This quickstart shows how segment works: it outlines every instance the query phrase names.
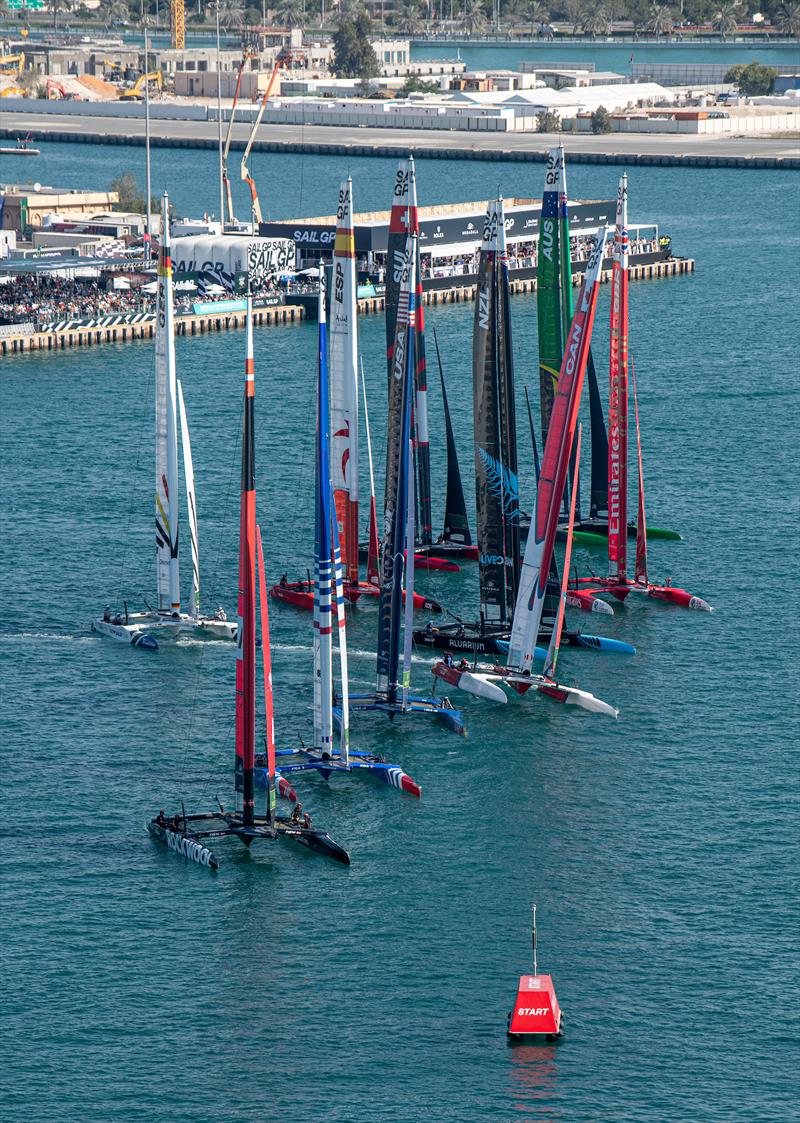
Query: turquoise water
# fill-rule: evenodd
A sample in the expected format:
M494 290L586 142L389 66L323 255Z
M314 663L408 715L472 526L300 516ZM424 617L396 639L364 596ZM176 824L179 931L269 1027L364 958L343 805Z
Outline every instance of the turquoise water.
M110 599L152 595L152 346L143 344L4 359L0 372L3 412L0 642L5 796L2 959L7 1119L234 1120L537 1121L790 1120L796 1015L792 992L797 910L797 772L791 732L797 720L796 469L798 324L795 287L797 182L792 173L643 168L630 176L632 218L656 219L699 264L695 276L631 286L631 340L639 383L650 520L682 531L684 543L652 542L652 575L673 578L717 606L711 618L651 604L625 606L613 620L572 619L638 645L630 661L564 652L562 675L621 706L617 723L537 702L498 709L467 701L467 741L425 722L395 728L360 720L353 740L399 760L424 787L421 803L366 782L303 783L305 805L353 854L349 870L292 849L218 847L223 866L217 877L158 849L144 833L144 819L161 806L205 809L231 798L233 659L229 645L183 643L152 656L92 637L86 623ZM302 573L310 560L314 327L305 325L256 332L258 510L265 532L269 578ZM206 606L234 608L242 332L177 342L193 440ZM273 214L329 213L340 175L352 172L359 210L387 205L393 168L389 161L259 155L256 166ZM503 1032L519 974L528 970L530 901L539 902L540 968L553 972L568 1032L558 1047L509 1049ZM272 607L279 741L289 745L311 731L310 619ZM541 167L418 161L424 202L540 192ZM442 343L465 478L469 485L469 304L428 310ZM37 174L44 182L102 184L141 158L140 150L47 145ZM213 154L158 151L154 181L194 215L213 204ZM360 321L379 466L382 459L382 320ZM475 571L419 575L419 584L457 611L474 605ZM533 384L534 300L513 299L519 387ZM375 615L365 608L351 626L353 684L369 686ZM573 167L572 194L607 197L615 188L614 168ZM443 433L433 386L434 478L441 480ZM609 292L603 290L596 349L602 370ZM599 556L576 550L580 567L602 564ZM422 660L413 667L418 686L430 678Z
M414 46L413 58L461 58L469 69L488 67L516 68L523 59L543 62L594 62L598 70L614 70L629 74L631 62L642 63L734 64L756 60L765 64L775 66L800 63L800 49L796 46L774 46L761 43L738 43L693 45L672 43L667 46L641 45L633 42L618 44L595 43L571 44L566 41L528 43L488 44L481 46L458 46L443 42Z

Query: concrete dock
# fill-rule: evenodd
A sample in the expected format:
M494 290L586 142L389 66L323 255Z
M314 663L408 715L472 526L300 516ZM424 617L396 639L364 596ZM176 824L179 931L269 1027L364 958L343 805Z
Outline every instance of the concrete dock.
M327 126L268 125L254 145L255 151L297 152L352 156L369 156L399 159L411 155L425 158L544 162L548 149L563 141L571 163L708 167L800 169L800 143L791 134L784 137L744 136L740 137L633 133L603 135L441 131L407 132L397 129L356 129ZM81 114L16 111L5 113L0 135L11 137L30 132L35 140L132 145L144 144L145 120L135 117L92 116L86 108ZM151 143L157 146L217 149L217 121L168 119L151 120ZM249 136L250 124L234 123L232 148L242 150Z
M91 326L75 326L59 331L39 332L21 331L0 336L0 356L36 351L56 351L80 347L97 346L108 343L120 343L153 338L155 331L155 320L137 324L121 323L105 327ZM176 317L176 336L197 335L238 329L245 326L245 312L229 312L220 315L208 314ZM630 280L645 280L684 275L694 272L695 261L687 258L670 258L662 261L630 267ZM258 326L298 323L308 315L301 305L283 305L277 307L253 310L254 324ZM475 300L476 284L469 283L423 292L423 302L427 305L441 305ZM382 295L358 300L358 312L365 315L383 313L386 300ZM537 287L535 279L510 280L511 294L533 293ZM607 283L611 278L611 270L603 270L600 281ZM573 274L573 285L581 284L582 274Z

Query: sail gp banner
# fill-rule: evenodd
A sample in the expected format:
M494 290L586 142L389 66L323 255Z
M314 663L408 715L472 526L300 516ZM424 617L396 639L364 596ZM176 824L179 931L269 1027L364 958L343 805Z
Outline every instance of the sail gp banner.
M295 272L295 245L292 239L233 235L217 236L202 235L175 239L171 244L174 273L190 273L197 276L200 295L215 285L231 292L238 292L241 287L238 280L245 274L255 288L262 288L282 275Z

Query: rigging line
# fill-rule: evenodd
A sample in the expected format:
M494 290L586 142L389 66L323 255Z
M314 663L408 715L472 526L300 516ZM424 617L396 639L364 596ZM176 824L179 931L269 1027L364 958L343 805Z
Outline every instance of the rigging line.
M201 648L199 658L194 675L194 686L189 719L184 739L183 754L180 770L180 775L185 777L188 752L190 746L193 742L193 734L198 697L206 649L208 645L206 641L201 641ZM230 501L233 482L237 475L237 451L240 457L240 439L237 434L233 438L233 449L229 454L230 466L223 510L227 511ZM222 550L225 539L223 532L223 524L220 523L217 539L217 554L214 573L218 573L221 565ZM242 401L239 417L241 427L244 405ZM227 729L230 737L230 718Z
M128 551L130 547L130 532L133 519L134 500L140 467L141 454L145 439L144 434L147 426L149 410L146 405L147 400L152 397L154 375L154 364L148 363L148 375L146 380L145 395L141 408L140 434L136 446L136 458L130 484L126 515L125 532L121 554L120 567L117 589L116 601L118 605L122 596Z

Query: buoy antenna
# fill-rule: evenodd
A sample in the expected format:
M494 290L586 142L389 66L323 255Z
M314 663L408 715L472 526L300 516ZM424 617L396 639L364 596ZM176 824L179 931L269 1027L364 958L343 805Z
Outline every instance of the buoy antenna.
M537 962L537 949L536 926L536 905L535 902L532 906L532 942L533 964L533 970L534 976L538 975Z

